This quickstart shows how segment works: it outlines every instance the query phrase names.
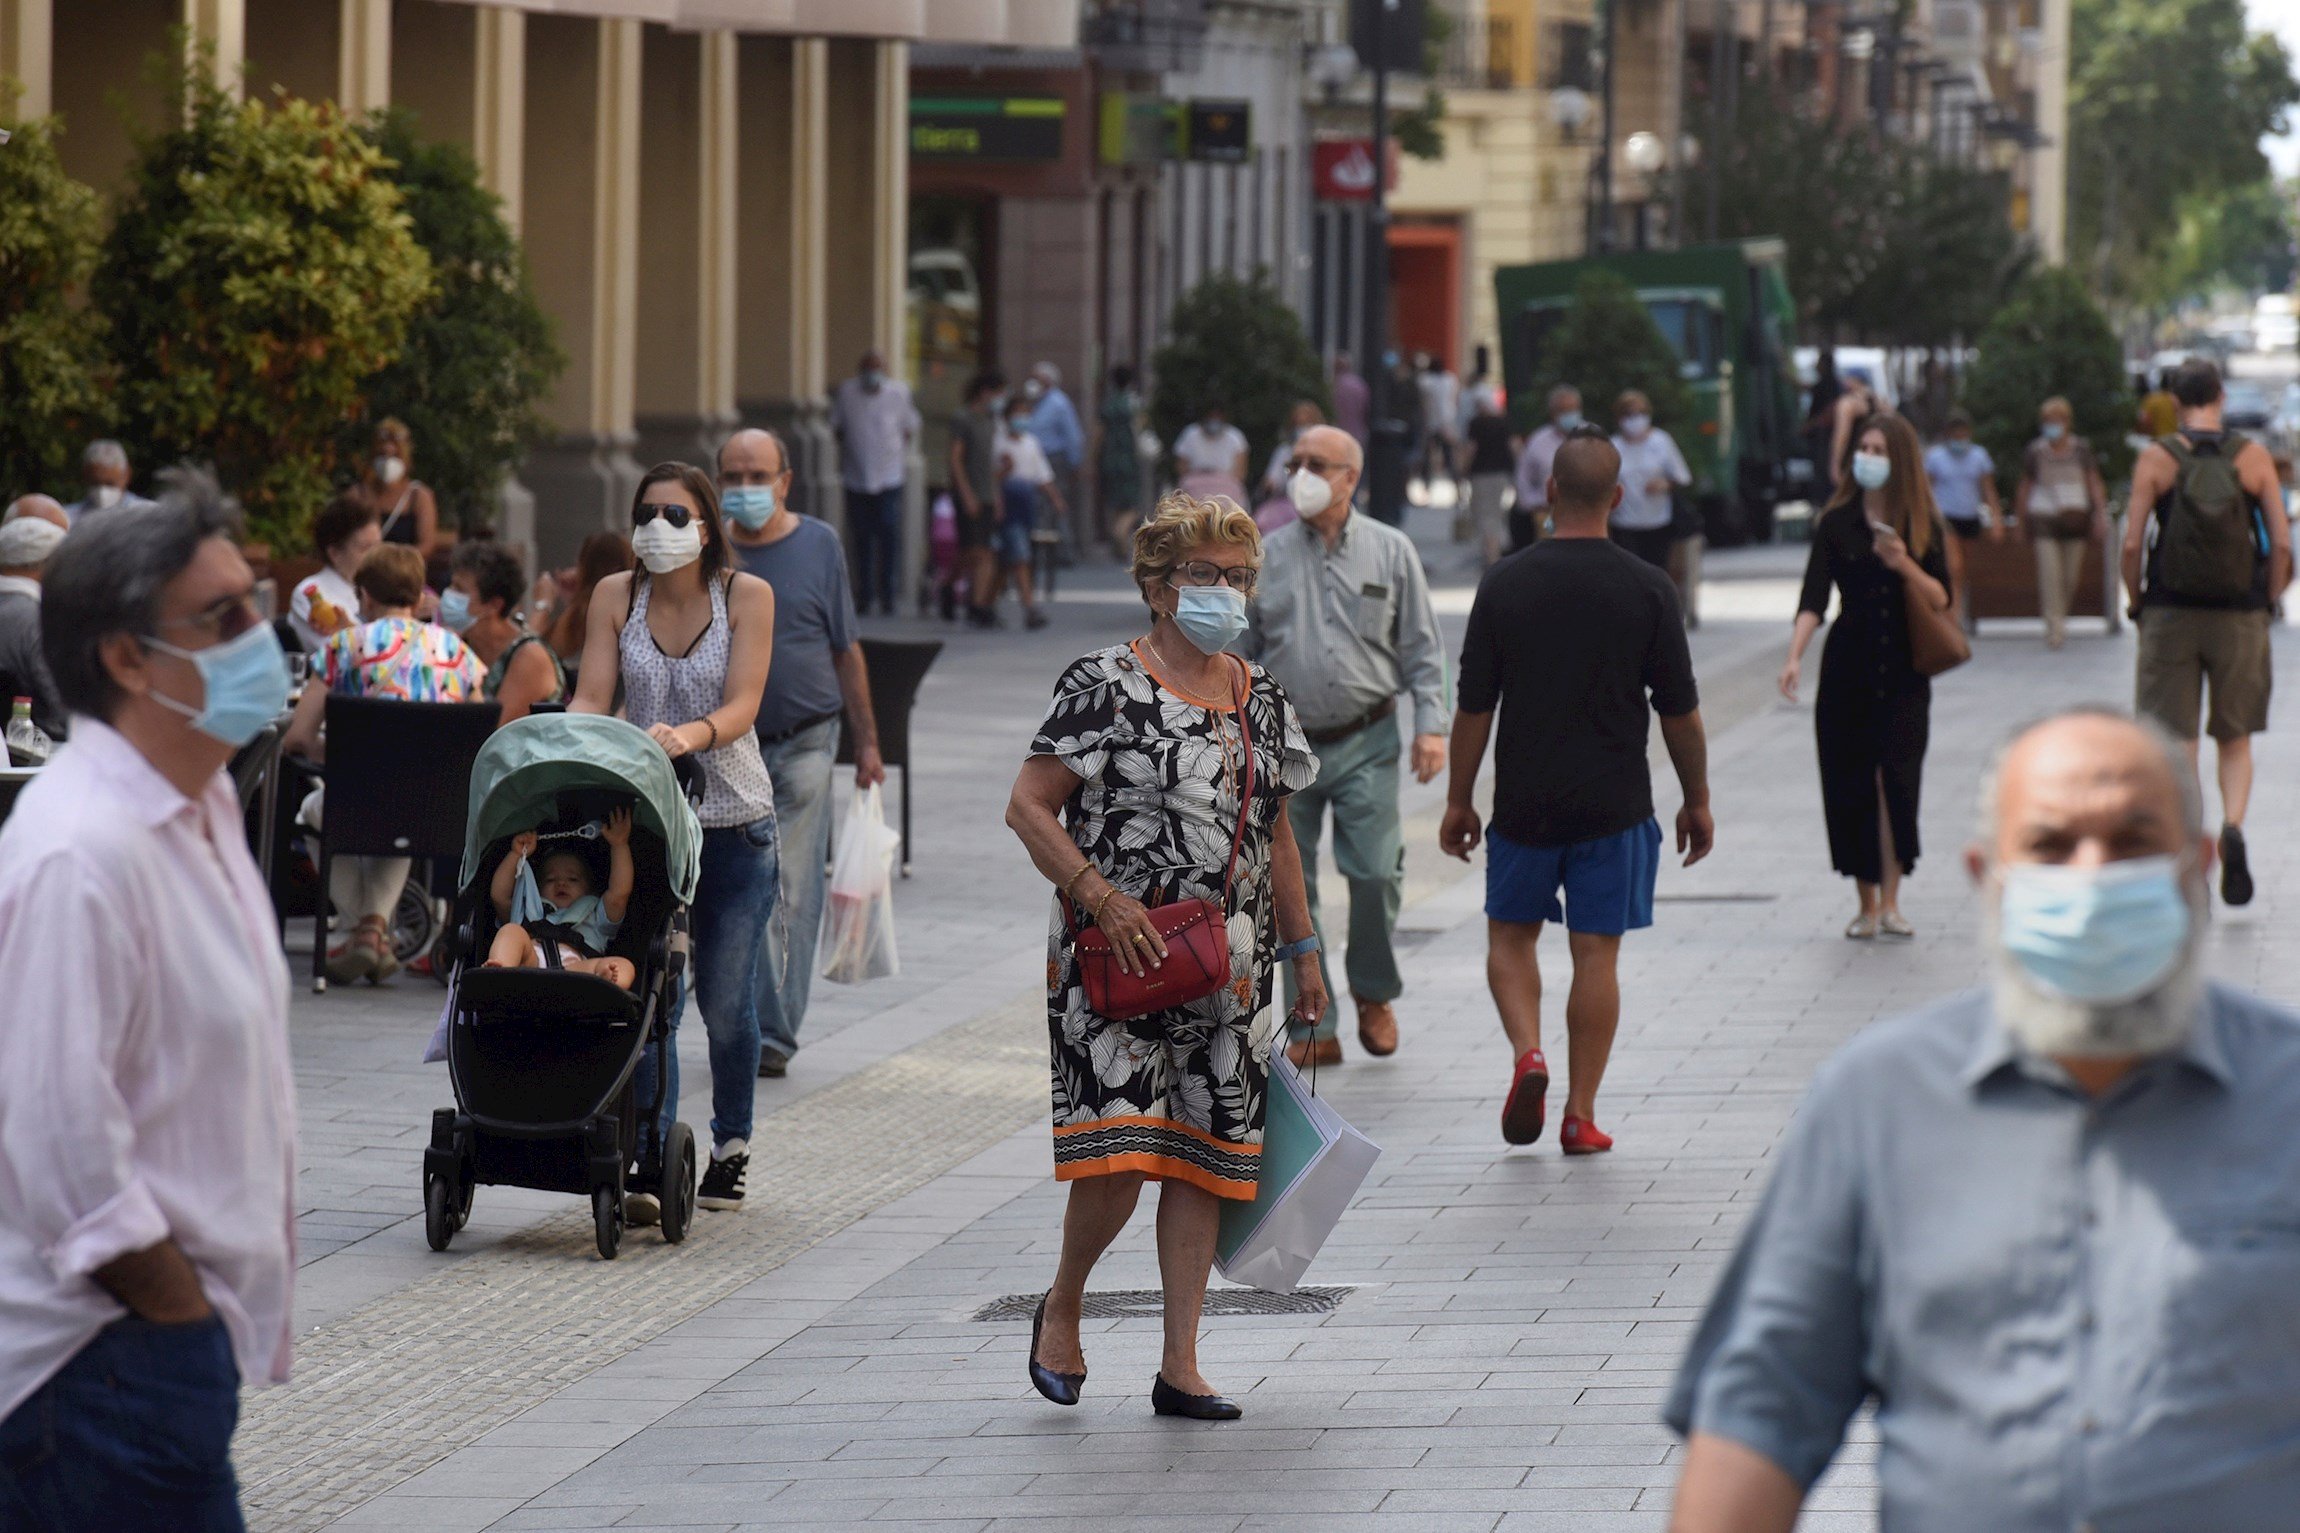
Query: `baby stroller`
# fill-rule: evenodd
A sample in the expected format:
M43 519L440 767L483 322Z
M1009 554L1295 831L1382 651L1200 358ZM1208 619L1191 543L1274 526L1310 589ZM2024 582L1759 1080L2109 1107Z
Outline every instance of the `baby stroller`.
M440 961L451 966L445 1048L457 1106L436 1111L423 1171L427 1240L442 1251L468 1218L475 1186L482 1183L589 1194L600 1256L613 1260L619 1249L628 1190L659 1195L662 1235L670 1243L684 1239L693 1209L697 1154L689 1127L675 1123L656 1143L676 980L686 962L686 907L696 887L701 835L691 802L701 794L701 774L689 760L674 764L642 730L612 717L548 713L517 720L491 735L474 762L459 886ZM489 885L515 834L536 829L548 848L627 806L632 812L633 891L607 954L628 959L638 972L629 992L593 975L556 968L487 968L484 963L498 925ZM655 1055L651 1099L638 1101L637 1070L648 1050Z

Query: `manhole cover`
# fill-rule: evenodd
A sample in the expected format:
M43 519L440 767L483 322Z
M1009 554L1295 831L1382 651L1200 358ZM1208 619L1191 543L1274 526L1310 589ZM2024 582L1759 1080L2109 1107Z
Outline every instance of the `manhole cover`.
M1205 1315L1259 1315L1325 1313L1333 1310L1354 1290L1352 1286L1307 1287L1283 1294L1244 1288L1209 1289L1204 1298ZM1082 1311L1087 1318L1159 1318L1163 1312L1163 1296L1159 1290L1088 1291ZM1033 1293L1000 1297L979 1309L972 1318L977 1321L1029 1321L1034 1315L1041 1295Z

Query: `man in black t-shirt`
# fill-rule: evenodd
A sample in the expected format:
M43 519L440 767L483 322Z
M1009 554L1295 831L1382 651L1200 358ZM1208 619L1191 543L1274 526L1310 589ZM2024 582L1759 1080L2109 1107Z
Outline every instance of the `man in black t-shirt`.
M1466 861L1483 834L1488 848L1489 981L1516 1063L1502 1118L1503 1137L1515 1145L1539 1138L1549 1074L1540 1045L1540 979L1536 948L1544 922L1566 922L1574 972L1566 1007L1570 1076L1559 1141L1567 1155L1603 1152L1613 1141L1594 1126L1594 1101L1619 1019L1618 954L1623 933L1650 925L1661 841L1647 762L1648 696L1681 785L1684 805L1676 816L1676 844L1688 866L1708 853L1714 835L1706 782L1706 745L1678 598L1669 577L1608 540L1607 519L1621 498L1618 453L1601 432L1582 427L1557 450L1546 492L1554 536L1501 562L1483 579L1468 620L1452 739L1448 803L1440 833L1443 850ZM1499 704L1494 823L1486 831L1471 800Z

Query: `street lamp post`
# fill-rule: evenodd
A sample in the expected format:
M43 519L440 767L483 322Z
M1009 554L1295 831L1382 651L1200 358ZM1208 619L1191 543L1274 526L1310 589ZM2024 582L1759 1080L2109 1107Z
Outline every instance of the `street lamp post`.
M1405 468L1402 432L1393 421L1388 356L1389 263L1387 246L1388 86L1390 36L1399 19L1401 0L1375 0L1372 9L1372 119L1371 144L1374 172L1368 218L1365 275L1364 353L1369 397L1369 435L1366 483L1368 510L1375 518L1395 526L1403 517Z

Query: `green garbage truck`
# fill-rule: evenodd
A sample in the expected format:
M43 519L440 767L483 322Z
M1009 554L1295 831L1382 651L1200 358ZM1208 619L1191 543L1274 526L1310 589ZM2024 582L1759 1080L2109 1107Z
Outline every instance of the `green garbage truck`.
M1545 418L1545 402L1533 393L1541 348L1569 309L1579 280L1592 269L1607 269L1630 284L1676 352L1695 405L1695 420L1665 423L1687 459L1708 543L1717 547L1770 539L1775 501L1795 493L1806 475L1793 342L1795 312L1785 275L1786 249L1778 238L1753 238L1667 250L1624 251L1578 259L1498 268L1495 279L1503 371L1514 426L1529 433Z

